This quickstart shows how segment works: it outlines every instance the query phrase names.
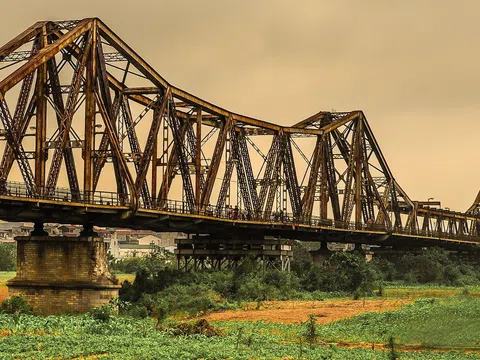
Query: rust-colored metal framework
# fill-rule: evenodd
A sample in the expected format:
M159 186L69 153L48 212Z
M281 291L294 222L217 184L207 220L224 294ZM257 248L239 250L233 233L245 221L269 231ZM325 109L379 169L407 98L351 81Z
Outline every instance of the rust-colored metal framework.
M137 227L198 233L228 233L234 227L245 233L253 231L309 240L324 238L343 241L371 242L470 244L478 243L478 212L459 213L439 208L430 202L412 201L395 180L362 111L340 112L320 112L292 126L283 126L237 114L205 101L170 84L99 19L91 18L77 21L38 22L0 48L0 117L2 128L0 179L0 218L10 220L75 222Z

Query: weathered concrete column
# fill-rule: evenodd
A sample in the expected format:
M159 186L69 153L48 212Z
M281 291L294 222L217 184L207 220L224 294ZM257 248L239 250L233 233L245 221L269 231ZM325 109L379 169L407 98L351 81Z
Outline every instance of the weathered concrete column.
M17 245L17 270L16 277L7 282L9 296L22 295L32 307L37 314L52 314L85 312L94 307L107 303L114 297L118 295L119 285L115 285L112 281L112 277L108 270L107 261L107 245L99 236L82 236L74 238L60 237L53 237L33 234L29 236L16 237Z

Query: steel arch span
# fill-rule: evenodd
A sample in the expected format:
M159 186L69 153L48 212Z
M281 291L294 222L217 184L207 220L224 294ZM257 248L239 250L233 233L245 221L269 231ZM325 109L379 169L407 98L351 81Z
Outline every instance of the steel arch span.
M471 246L479 243L479 198L465 214L440 208L437 202L413 201L396 181L362 111L336 112L322 111L291 126L283 126L234 113L215 105L170 84L98 18L72 21L41 21L31 26L0 48L0 118L1 122L0 165L0 219L20 221L75 223L211 234L258 233L301 239L358 242L377 244L414 245Z

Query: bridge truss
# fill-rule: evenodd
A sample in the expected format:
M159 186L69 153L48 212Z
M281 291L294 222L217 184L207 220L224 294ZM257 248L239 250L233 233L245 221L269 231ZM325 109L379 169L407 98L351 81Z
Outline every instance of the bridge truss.
M326 237L333 240L430 244L477 244L479 240L477 201L468 212L460 213L440 208L434 203L411 200L395 179L362 111L338 112L322 111L292 126L283 126L234 113L199 98L170 84L98 18L75 21L38 22L0 48L0 135L3 140L0 145L0 218L40 222L50 221L136 227L197 233L230 232L234 227L244 232L257 231L312 240Z

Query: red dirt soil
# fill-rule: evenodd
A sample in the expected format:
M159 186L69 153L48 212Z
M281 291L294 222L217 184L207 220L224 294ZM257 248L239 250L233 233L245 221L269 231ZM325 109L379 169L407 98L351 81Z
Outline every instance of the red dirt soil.
M411 300L382 300L338 300L316 301L276 301L264 302L259 310L255 310L256 303L249 303L246 309L221 312L208 314L204 317L209 321L255 321L262 320L270 322L289 324L305 322L310 314L315 314L319 325L350 317L366 312L394 310L411 302Z

